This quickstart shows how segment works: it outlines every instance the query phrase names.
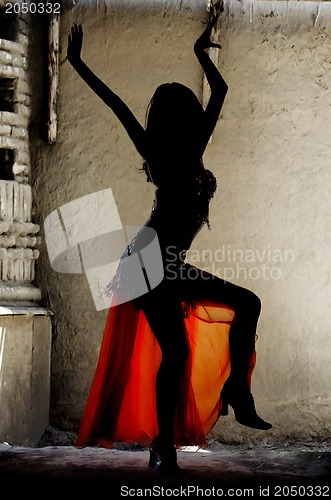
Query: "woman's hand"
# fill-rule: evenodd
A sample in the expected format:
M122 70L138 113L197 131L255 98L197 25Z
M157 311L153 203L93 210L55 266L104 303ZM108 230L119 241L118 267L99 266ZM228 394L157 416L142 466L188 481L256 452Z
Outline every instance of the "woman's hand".
M68 44L67 55L68 61L72 64L80 60L81 56L80 57L82 47L83 35L82 25L77 26L76 24L72 26L71 31L68 36Z
M211 37L211 33L213 28L217 22L219 16L218 14L216 15L213 13L210 18L206 28L202 34L196 41L194 47L195 50L199 49L201 50L206 49L211 47L222 48L219 44L211 42L210 37Z

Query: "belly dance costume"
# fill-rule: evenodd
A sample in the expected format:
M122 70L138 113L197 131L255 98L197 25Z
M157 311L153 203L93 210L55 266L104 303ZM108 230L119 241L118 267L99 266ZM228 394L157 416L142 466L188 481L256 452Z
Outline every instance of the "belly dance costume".
M221 413L220 393L230 371L229 330L235 313L231 308L210 302L192 300L189 293L190 287L185 279L192 267L183 261L194 237L204 224L208 224L209 203L216 190L216 180L210 171L202 169L197 175L187 178L175 187L158 186L153 210L145 226L156 230L164 263L164 277L160 285L170 294L175 293L182 302L184 319L190 354L189 364L183 377L183 383L188 389L177 413L175 424L175 438L177 446L192 445L205 446L206 437L217 421ZM95 373L79 430L76 446L93 446L112 447L114 442L137 443L148 447L158 433L155 397L155 381L161 358L160 349L137 299L110 306ZM144 227L126 249L115 276L105 292L115 297L123 292L123 283L129 282L124 260L142 247ZM181 277L170 280L169 261ZM162 305L163 314L167 315L167 292ZM141 298L148 301L148 293Z

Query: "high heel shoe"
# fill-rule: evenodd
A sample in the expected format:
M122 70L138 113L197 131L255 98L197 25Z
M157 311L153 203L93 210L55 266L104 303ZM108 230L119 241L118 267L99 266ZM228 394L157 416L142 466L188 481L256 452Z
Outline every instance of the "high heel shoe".
M160 463L158 456L153 448L150 448L149 450L150 456L148 466L150 468L154 468L154 469L158 468L158 467Z
M245 426L256 429L264 430L268 430L272 428L272 425L258 416L256 411L253 397L248 388L246 389L237 388L229 383L225 383L220 395L222 406L220 415L224 416L228 415L228 405L230 405L233 409L236 421Z
M156 438L152 443L150 450L149 467L156 469L165 474L181 474L185 472L177 463L177 455L175 447L161 444Z

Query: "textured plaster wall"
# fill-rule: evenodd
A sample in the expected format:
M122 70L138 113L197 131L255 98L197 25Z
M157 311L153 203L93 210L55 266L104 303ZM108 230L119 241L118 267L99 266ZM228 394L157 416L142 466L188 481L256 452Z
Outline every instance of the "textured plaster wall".
M330 148L331 144L330 37L331 11L327 3L242 1L227 0L223 21L219 66L229 86L221 118L205 156L205 165L215 173L219 182L217 194L211 204L211 232L205 227L196 239L189 257L191 261L255 291L262 300L262 313L258 331L257 364L253 377L253 390L258 411L275 426L267 435L271 439L295 439L326 438L330 433L330 385L331 365L329 260L330 256ZM35 217L41 223L50 212L68 201L111 186L124 225L143 224L149 214L153 198L153 188L138 170L141 161L120 123L75 73L65 59L67 32L74 21L82 23L85 34L83 57L93 70L127 102L143 124L146 106L156 86L165 81L179 81L189 86L201 97L202 73L191 48L207 17L203 2L150 2L130 2L82 3L62 15L61 37L58 140L54 146L46 146L41 137L44 100L40 91L46 69L41 65L43 33L35 29L32 79L35 95L31 133L34 167ZM94 371L107 311L96 312L85 275L56 274L50 267L45 246L42 246L37 273L44 300L54 313L51 422L67 426L78 425ZM220 420L212 433L223 440L263 439L267 434L242 428L230 418Z
M330 184L331 180L330 157L331 98L330 87L330 5L304 2L231 2L224 24L220 66L229 85L229 90L222 119L206 158L220 178L219 192L212 209L212 232L200 240L199 246L215 249L224 244L243 251L245 263L238 254L225 264L234 269L246 267L248 278L239 270L236 282L253 289L262 299L262 314L258 329L257 366L253 379L253 386L258 408L275 424L271 436L298 437L329 436L330 430L330 338ZM219 425L219 431L230 438L231 433Z

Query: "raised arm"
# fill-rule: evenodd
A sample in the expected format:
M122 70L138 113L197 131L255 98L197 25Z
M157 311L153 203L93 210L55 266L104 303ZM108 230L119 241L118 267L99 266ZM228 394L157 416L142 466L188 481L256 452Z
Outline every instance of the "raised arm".
M146 159L146 134L144 129L124 102L105 84L101 81L81 59L81 53L83 37L83 31L81 26L74 25L68 37L68 49L67 54L68 60L81 77L90 87L112 110L122 123L140 155Z
M200 143L200 153L202 155L207 145L219 117L221 110L228 88L226 83L216 67L211 60L205 50L210 47L222 48L219 44L212 43L210 39L212 29L217 21L217 16L213 15L209 21L205 30L195 43L194 47L194 51L204 71L211 90L211 95L205 110L204 119L199 130L199 136L197 139Z

